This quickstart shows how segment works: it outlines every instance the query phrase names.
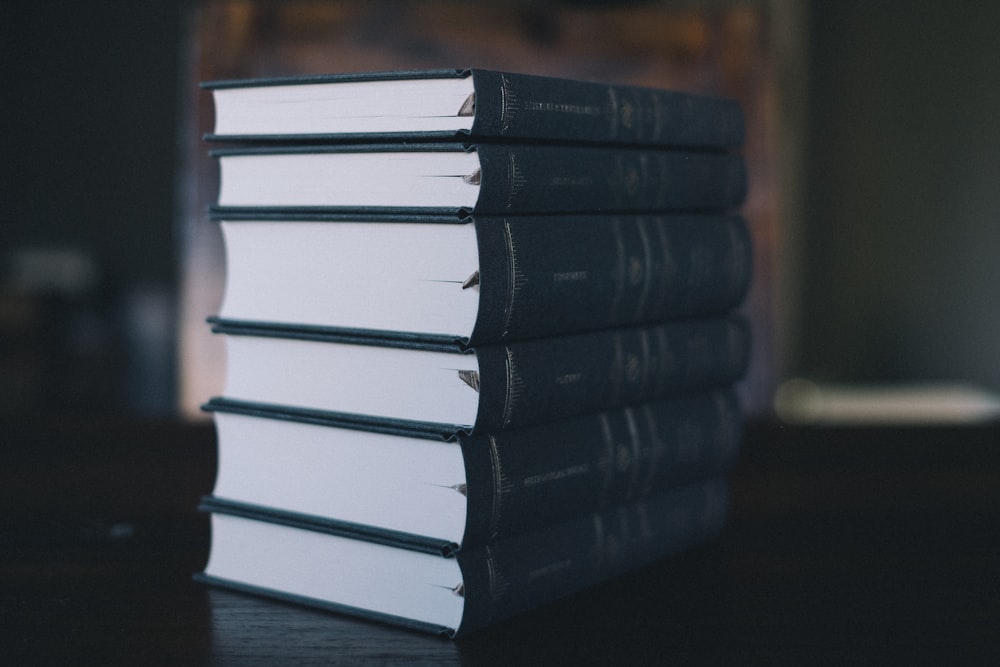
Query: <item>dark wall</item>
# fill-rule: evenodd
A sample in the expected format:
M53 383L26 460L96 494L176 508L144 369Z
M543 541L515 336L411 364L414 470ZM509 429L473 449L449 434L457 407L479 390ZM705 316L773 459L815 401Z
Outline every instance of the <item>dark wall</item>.
M176 269L172 232L174 142L179 26L179 12L177 3L112 1L71 3L31 2L2 2L4 82L5 127L2 134L4 182L16 186L5 190L4 216L14 239L21 243L75 245L95 255L115 281L172 282Z
M1000 4L965 2L888 3L848 0L811 3L810 141L803 284L801 357L798 371L808 376L836 380L971 380L1000 389L1000 46Z
M0 57L3 63L2 96L0 242L0 336L4 343L0 358L6 380L0 383L0 405L13 409L47 408L114 409L122 405L153 410L169 409L173 401L172 295L178 271L174 229L174 180L180 2L65 2L4 0L0 5Z

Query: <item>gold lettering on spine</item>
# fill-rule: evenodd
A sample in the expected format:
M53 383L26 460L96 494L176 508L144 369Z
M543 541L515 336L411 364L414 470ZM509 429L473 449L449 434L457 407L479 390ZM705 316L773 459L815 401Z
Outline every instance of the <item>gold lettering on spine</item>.
M519 295L527 281L527 280L520 268L517 257L517 251L514 241L509 221L505 220L503 229L505 246L507 259L508 287L507 299L504 305L502 337L506 338L509 334L515 307Z
M590 465L586 463L581 463L564 468L545 472L525 477L522 481L522 488L529 488L545 484L559 482L568 478L590 473Z
M552 279L554 283L583 281L589 279L589 272L586 270L576 270L574 271L561 271L553 273Z
M490 539L496 538L499 533L501 520L503 516L504 497L511 491L512 483L507 477L503 469L495 436L490 435L488 439L490 460L493 473L492 501L490 511L489 533Z
M510 583L497 564L493 548L489 544L486 548L486 557L488 577L489 599L490 603L487 615L488 619L492 619L496 613L495 604L503 601L509 594Z
M511 88L509 80L506 75L500 74L500 99L501 124L500 133L505 136L509 131L513 123L517 105L516 97Z
M505 426L509 424L513 408L512 386L513 382L513 361L511 351L509 347L505 347L505 395L503 415L503 423Z
M508 149L507 154L507 185L506 208L511 208L515 199L523 189L526 183L526 180L518 164L516 155L512 149Z
M503 416L503 427L509 426L513 418L517 406L520 402L521 397L524 387L523 381L517 369L513 353L509 347L505 347L505 370L506 379L505 398Z
M492 602L498 599L497 590L497 575L492 546L486 545L486 558L488 577L489 599ZM489 616L492 617L492 604Z
M604 113L605 109L599 105L586 105L563 103L549 102L533 100L527 100L518 106L526 112L535 112L555 114L596 115Z
M572 372L559 375L554 378L554 384L557 386L563 386L577 383L583 380L583 372Z

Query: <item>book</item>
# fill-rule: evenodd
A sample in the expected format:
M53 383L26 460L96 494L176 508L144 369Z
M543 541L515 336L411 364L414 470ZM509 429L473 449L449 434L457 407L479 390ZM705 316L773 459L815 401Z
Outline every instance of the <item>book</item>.
M489 343L720 314L740 305L750 283L752 270L751 240L745 220L738 216L692 215L659 215L429 216L342 214L241 213L217 208L211 215L221 227L225 246L226 280L219 317L229 320L363 331L376 335L412 335L471 344Z
M474 434L459 430L428 430L424 424L389 420L352 420L238 403L221 398L208 403L218 432L219 464L213 495L248 508L272 508L299 515L335 519L344 531L369 540L403 542L415 548L443 553L490 544L499 539L622 502L648 497L685 483L723 474L735 463L743 430L739 403L732 388L721 388L502 432Z
M215 111L214 130L208 139L348 139L354 136L390 138L489 138L727 148L741 144L744 137L744 121L739 105L733 100L642 87L607 84L478 69L453 69L398 72L378 72L205 82L201 85L212 92Z
M250 209L333 210L499 214L627 212L634 211L723 211L741 204L746 194L746 169L740 154L624 147L536 144L444 143L400 143L390 144L350 144L228 148L212 151L219 165L220 184L217 205Z
M452 343L434 343L411 339L398 340L337 332L241 325L216 319L213 331L225 335L227 366L223 395L230 401L335 415L344 420L360 416L428 423L430 429L496 431L638 403L674 394L729 384L742 377L750 357L750 331L742 317L736 315L703 320L685 321L470 347Z
M502 540L483 548L457 552L450 557L344 535L328 522L272 511L244 513L241 507L210 501L200 507L211 514L211 552L205 571L196 577L206 583L455 637L551 602L714 537L721 528L726 512L726 485L723 479L714 479L639 501L576 517L557 524Z

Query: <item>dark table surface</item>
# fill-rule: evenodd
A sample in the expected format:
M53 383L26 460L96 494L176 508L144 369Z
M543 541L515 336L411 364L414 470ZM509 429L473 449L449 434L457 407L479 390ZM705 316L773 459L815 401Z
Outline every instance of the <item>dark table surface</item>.
M790 428L766 421L748 424L741 462L731 476L731 514L724 533L713 542L455 642L332 614L203 587L190 580L208 558L208 522L194 510L199 496L211 490L215 469L214 430L210 424L71 417L5 419L0 424L0 627L5 664L471 664L996 664L1000 657L1000 426Z

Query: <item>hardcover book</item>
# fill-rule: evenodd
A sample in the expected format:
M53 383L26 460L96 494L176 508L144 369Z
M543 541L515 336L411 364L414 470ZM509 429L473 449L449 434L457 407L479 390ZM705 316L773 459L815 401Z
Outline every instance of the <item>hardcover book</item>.
M225 240L226 284L219 316L225 320L368 331L375 335L410 334L425 338L481 344L720 314L738 306L751 281L752 247L746 223L738 216L690 215L565 215L489 217L378 215L241 214L224 208L213 211Z
M746 194L746 171L742 158L737 154L640 148L534 144L447 143L401 144L343 144L219 149L213 152L220 167L219 206L254 209L333 210L499 214L627 212L658 211L723 211L741 204Z
M746 322L737 315L470 347L408 339L376 338L344 332L328 332L241 325L217 321L213 330L226 336L227 370L223 394L227 400L328 414L349 419L359 415L428 423L433 428L496 431L638 403L678 393L731 384L743 375L750 357L750 333Z
M493 138L725 148L742 143L745 125L739 105L733 100L662 90L476 69L341 74L209 82L202 85L212 91L216 122L210 139L349 139L356 136L390 138Z
M208 566L198 578L207 583L452 636L463 634L568 595L714 537L722 527L726 510L725 480L716 479L575 518L500 541L483 548L458 551L450 557L387 543L373 542L342 534L339 526L318 519L265 510L256 512L211 499L201 506L212 515L212 543Z
M336 519L344 531L366 539L399 542L428 551L445 553L490 544L496 540L625 501L648 497L682 484L726 473L736 460L742 431L740 407L732 389L719 389L502 432L473 435L463 431L431 430L424 424L390 420L344 420L297 411L249 406L221 398L207 404L218 430L219 464L213 495L252 508L272 508L301 515Z

